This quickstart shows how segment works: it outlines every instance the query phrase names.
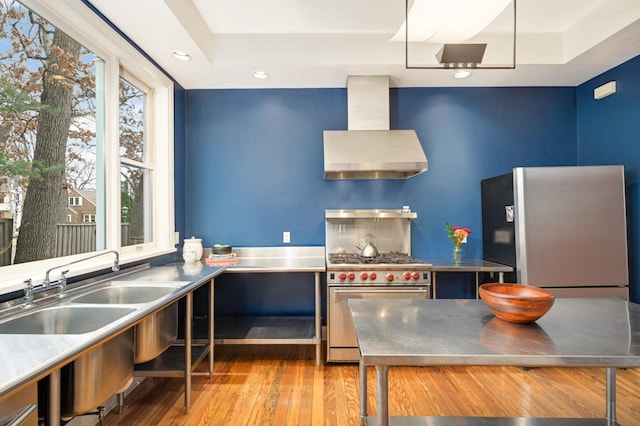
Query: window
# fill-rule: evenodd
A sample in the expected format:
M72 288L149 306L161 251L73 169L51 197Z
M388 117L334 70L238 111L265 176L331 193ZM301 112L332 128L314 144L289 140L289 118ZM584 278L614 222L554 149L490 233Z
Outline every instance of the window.
M147 135L146 129L149 104L148 100L151 95L151 90L125 71L120 81L120 136L119 140L121 189L121 209L127 212L126 223L124 215L122 225L127 230L122 242L122 246L133 245L152 240L152 193L150 189L152 185L152 166L149 162Z
M0 5L0 181L8 200L4 217L13 222L14 244L10 261L0 265L0 294L21 288L23 279L32 278L36 284L49 267L65 264L63 257L71 256L70 260L86 257L86 253L108 249L119 250L123 263L175 251L173 213L172 117L173 89L171 81L89 9L78 0L60 0L53 2L42 0L1 0ZM66 232L74 236L73 226L96 226L92 244L60 245L51 236ZM109 263L109 258L95 261L96 268ZM66 252L60 252L59 246L65 246Z

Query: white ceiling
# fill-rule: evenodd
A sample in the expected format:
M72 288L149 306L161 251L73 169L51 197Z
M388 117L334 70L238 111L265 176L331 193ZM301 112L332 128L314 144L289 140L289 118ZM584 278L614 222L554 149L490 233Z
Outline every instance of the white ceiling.
M455 80L449 70L405 70L404 42L390 42L391 37L404 22L405 0L268 0L90 0L92 4L135 42L186 89L219 88L308 88L345 87L347 75L390 75L393 87L469 86L575 86L623 62L640 54L640 0L517 0L517 37L516 70L476 70L469 79ZM188 51L193 59L188 62L180 62L170 57L173 50ZM256 69L269 72L270 79L258 80L251 76ZM505 25L500 17L489 26L498 31Z

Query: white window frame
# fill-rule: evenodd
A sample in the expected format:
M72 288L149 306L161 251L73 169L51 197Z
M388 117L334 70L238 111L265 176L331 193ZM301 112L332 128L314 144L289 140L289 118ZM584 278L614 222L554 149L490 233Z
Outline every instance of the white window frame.
M96 221L96 215L94 214L83 214L83 223L95 223Z
M68 197L69 201L68 202L68 206L73 207L82 206L82 197L76 196L78 197Z
M118 250L122 264L129 262L147 259L176 251L174 238L175 230L174 205L173 158L173 82L167 76L135 49L83 3L79 0L21 0L22 3L65 32L105 61L106 95L105 99L106 117L105 129L107 186L104 203L107 207L105 220L106 230L105 242L106 250ZM119 177L120 165L118 140L119 130L119 111L118 88L121 67L130 72L152 89L154 94L148 131L154 136L151 153L154 170L153 199L153 241L133 246L121 247L120 181ZM0 294L24 289L23 281L29 278L37 285L43 280L47 269L87 257L89 253L2 267L2 278L0 282ZM69 273L70 277L105 268L112 264L112 257L100 256L92 260L75 265Z

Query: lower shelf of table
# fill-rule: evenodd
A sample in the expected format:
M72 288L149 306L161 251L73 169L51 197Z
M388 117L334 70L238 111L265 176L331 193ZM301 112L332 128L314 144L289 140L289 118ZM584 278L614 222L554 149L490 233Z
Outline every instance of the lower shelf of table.
M215 317L215 329L214 344L320 344L320 337L315 334L315 318L306 316L290 316L284 317L266 316L258 317ZM194 321L194 339L200 339L206 338L208 327L206 320L199 324Z
M134 375L140 377L185 377L185 348L183 344L174 344L159 356L153 360L140 364L136 364L135 368ZM191 352L191 371L195 370L202 360L205 358L209 351L209 345L192 345ZM198 375L193 372L192 375Z
M428 416L418 417L396 416L390 416L388 424L394 426L573 426L577 425L588 426L620 426L619 423L610 423L607 419L601 418L538 418L516 417L438 417ZM366 426L376 426L380 424L377 418L373 416L368 416L365 421Z

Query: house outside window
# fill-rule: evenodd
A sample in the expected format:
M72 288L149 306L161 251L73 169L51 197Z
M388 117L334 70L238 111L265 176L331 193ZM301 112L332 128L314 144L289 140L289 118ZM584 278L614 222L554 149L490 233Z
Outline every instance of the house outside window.
M96 218L95 214L84 214L83 217L83 223L95 223Z

